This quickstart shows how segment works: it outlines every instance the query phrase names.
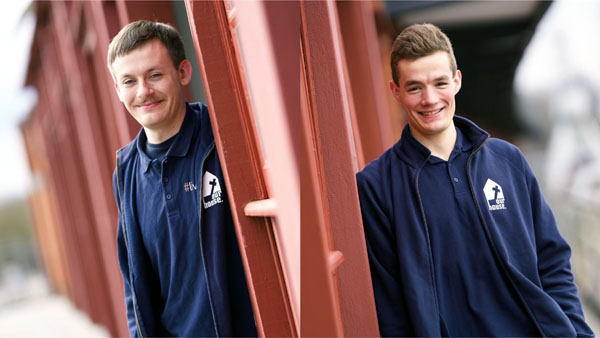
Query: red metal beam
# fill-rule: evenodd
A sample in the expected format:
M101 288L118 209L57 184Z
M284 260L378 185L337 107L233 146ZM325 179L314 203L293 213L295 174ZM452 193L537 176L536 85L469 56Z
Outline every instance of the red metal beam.
M67 186L72 201L78 206L72 210L74 218L71 223L78 235L83 254L86 283L93 305L89 312L94 320L104 324L113 333L117 333L115 312L122 308L121 302L109 291L122 289L119 275L115 272L116 262L114 225L114 205L111 201L112 191L109 177L111 170L108 163L102 160L108 151L104 148L104 139L98 119L97 105L94 100L96 92L91 85L92 79L88 76L80 46L75 45L74 40L80 36L79 25L70 26L69 13L64 2L53 2L51 6L52 12L51 19L57 42L61 73L67 99L62 111L69 122L65 147L70 148L73 157L71 161L64 164L70 177ZM81 11L74 7L72 13L81 16Z
M287 291L270 218L245 216L243 208L246 203L268 198L261 166L262 161L258 146L246 90L230 29L230 24L224 1L197 2L186 0L188 17L205 89L216 145L224 175L237 236L244 266L259 336L297 336Z
M350 105L343 62L336 7L333 1L302 1L302 27L309 107L316 146L320 197L324 215L324 225L330 227L330 249L343 253L344 261L337 270L342 321L345 336L378 336L378 330L365 242L358 200L355 177L357 165L351 126Z
M234 45L239 56L251 103L252 111L261 153L264 159L262 170L270 200L254 202L268 205L262 208L263 213L253 210L254 215L272 216L279 254L297 331L299 331L300 301L300 196L299 159L294 140L298 139L298 127L300 119L299 74L297 70L300 59L300 20L299 1L231 1L229 12L235 11L235 19L229 14L229 20L235 22L231 29ZM247 204L244 211L249 211L248 206L254 204ZM269 208L269 201L274 207Z
M388 90L381 67L378 37L376 30L373 6L370 2L352 1L341 1L336 2L339 13L340 26L349 77L355 109L357 124L360 134L360 139L363 151L363 163L365 164L376 158L394 143L390 117L386 96Z
M322 192L323 186L319 178L322 173L322 164L318 155L320 147L317 140L318 136L314 123L316 118L310 108L309 95L305 69L307 65L302 61L301 68L301 122L302 139L300 155L302 159L300 168L301 176L301 208L302 212L301 221L301 249L302 253L301 268L301 336L311 337L315 336L334 337L343 337L343 328L337 279L328 262L328 258L332 251L332 245L330 239L329 226L325 216L325 207Z
M43 132L39 114L22 123L21 128L30 166L34 179L33 191L30 197L33 216L33 224L36 235L36 241L40 249L40 255L48 276L49 282L53 289L66 296L72 296L72 288L70 284L66 253L65 252L65 242L61 234L58 215L56 210L55 195L50 174L50 167L47 156L46 143L43 137ZM38 100L42 99L38 91Z
M76 306L87 311L91 306L86 290L84 280L83 265L81 261L82 256L78 246L76 233L70 229L70 222L73 218L70 211L70 206L64 202L69 200L65 186L66 180L61 155L67 153L69 149L63 149L57 154L56 148L64 134L65 125L61 116L55 110L62 108L56 104L61 101L60 86L55 84L52 80L59 78L58 69L54 40L50 27L42 27L36 34L35 41L38 41L39 49L39 57L35 56L41 64L36 69L36 73L31 73L32 83L38 90L38 103L32 114L39 125L46 148L45 154L49 161L48 175L56 201L61 201L57 203L58 211L58 225L59 235L63 238L65 246L67 274L70 284L70 294ZM47 8L38 8L38 13L42 14Z

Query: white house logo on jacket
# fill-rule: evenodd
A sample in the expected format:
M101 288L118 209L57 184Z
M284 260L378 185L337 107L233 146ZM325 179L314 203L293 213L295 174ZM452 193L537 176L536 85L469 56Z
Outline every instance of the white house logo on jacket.
M221 197L222 191L218 178L210 172L206 171L203 177L202 191L204 208L207 209L215 205L223 202Z
M506 209L505 204L505 200L503 190L501 186L492 180L488 178L485 185L483 189L489 209L490 211Z

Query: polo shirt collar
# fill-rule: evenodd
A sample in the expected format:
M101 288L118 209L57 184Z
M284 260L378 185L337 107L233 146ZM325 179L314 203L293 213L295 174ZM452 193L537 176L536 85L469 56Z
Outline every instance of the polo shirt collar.
M394 150L397 155L406 162L413 167L418 168L422 166L426 161L431 154L430 150L423 145L414 138L410 131L408 123L404 127L401 136L400 140L394 145Z
M147 139L144 128L141 128L140 132L138 134L136 144L140 162L140 168L144 173L147 172L152 162L152 159L147 156L144 150Z
M466 138L461 130L456 125L455 127L456 133L456 137L455 144L451 153L448 160L446 161L438 157L434 156L429 157L428 163L433 164L448 162L449 163L453 161L459 154L470 151L472 149L472 145L470 141Z
M166 156L169 157L183 157L187 155L192 139L196 124L200 122L196 118L188 102L186 102L186 114L179 131L177 134L173 143L169 149Z
M457 133L454 149L454 151L459 152L464 152L468 151L472 149L472 143L466 138L461 130L456 126L455 126Z
M186 102L186 113L180 129L176 135L174 140L166 155L168 157L184 157L188 153L195 128L196 123L200 123L195 117L193 112L188 102ZM145 173L147 172L153 160L147 156L144 150L147 139L144 129L142 128L140 132L138 133L136 145L138 151L140 162L140 168Z
M426 162L431 154L430 150L415 139L410 132L408 122L404 127L400 140L393 146L395 154L410 165L416 168L422 167ZM473 148L473 146L478 146L488 138L489 134L467 119L463 117L455 115L453 120L457 129L457 139L454 147L459 146L462 151L467 151Z

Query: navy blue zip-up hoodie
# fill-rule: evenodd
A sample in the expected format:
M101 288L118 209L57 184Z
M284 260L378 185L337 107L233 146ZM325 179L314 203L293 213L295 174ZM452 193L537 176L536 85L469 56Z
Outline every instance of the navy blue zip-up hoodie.
M234 336L257 336L256 329L247 287L228 203L225 194L223 207L205 209L202 204L202 186L197 189L199 203L197 211L199 215L198 233L201 250L198 254L198 258L203 260L211 310L217 336L227 337ZM125 301L130 335L134 337L156 336L156 314L152 313L152 299L150 283L150 277L153 272L148 259L134 212L135 198L135 164L139 159L136 143L143 129L132 142L117 151L117 164L113 176L113 187L118 210L117 251L124 284ZM195 182L202 182L205 171L216 175L220 182L224 182L216 151L207 108L201 103L188 104L188 113L192 112L191 122L196 126L191 141L196 145L195 149L203 149L204 153L186 155L195 157L196 173Z
M570 267L570 247L560 235L552 212L544 200L532 171L518 148L504 141L494 138L465 118L455 116L454 123L473 144L473 150L467 162L467 175L475 208L493 253L498 259L500 269L516 292L526 311L543 336L594 336L585 322ZM429 233L421 198L436 191L419 191L419 173L431 155L430 151L411 136L407 125L397 143L357 174L357 181L381 336L441 336L440 316ZM492 206L483 191L489 178L502 187L504 196L503 207ZM486 283L482 280L466 282Z

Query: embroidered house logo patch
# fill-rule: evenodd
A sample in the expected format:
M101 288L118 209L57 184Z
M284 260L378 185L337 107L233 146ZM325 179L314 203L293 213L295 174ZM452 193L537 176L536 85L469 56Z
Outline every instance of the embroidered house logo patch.
M506 209L505 204L505 200L503 190L501 186L492 180L488 178L485 185L483 189L487 202L490 211Z
M221 197L222 191L218 178L210 172L206 171L203 177L202 191L204 208L207 209L215 205L223 202Z

